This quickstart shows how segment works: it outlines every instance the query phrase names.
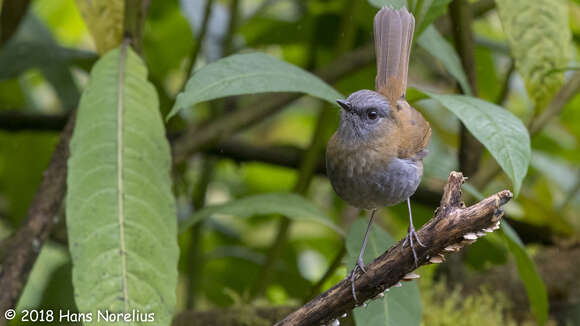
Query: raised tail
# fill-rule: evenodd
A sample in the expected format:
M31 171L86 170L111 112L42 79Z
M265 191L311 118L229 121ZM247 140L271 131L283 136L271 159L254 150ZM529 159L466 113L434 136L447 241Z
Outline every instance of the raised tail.
M376 15L374 19L374 28L375 46L377 65L377 73L375 85L377 92L381 93L394 104L399 99L404 96L406 89L409 59L413 36L415 20L412 14L408 12L406 8L395 10L384 6Z

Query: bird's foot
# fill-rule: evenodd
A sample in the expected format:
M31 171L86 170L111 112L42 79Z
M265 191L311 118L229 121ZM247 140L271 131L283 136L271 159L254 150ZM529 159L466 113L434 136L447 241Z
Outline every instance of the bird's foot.
M408 242L412 251L414 259L415 265L417 268L418 266L418 260L417 255L415 249L414 242L415 242L422 247L426 247L425 246L420 240L417 233L412 225L411 225L406 236L402 246L401 249L403 249L407 243Z
M364 263L361 256L360 255L354 267L350 273L351 289L352 293L355 303L359 304L358 303L358 300L356 295L355 280L357 270L361 270L364 273L366 273L366 270L364 266Z

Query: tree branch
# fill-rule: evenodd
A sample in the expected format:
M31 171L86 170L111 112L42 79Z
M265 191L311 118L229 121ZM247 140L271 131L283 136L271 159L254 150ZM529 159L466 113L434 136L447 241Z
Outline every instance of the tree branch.
M512 198L511 192L505 190L489 197L470 207L466 207L461 201L461 186L464 180L462 173L452 171L444 188L440 205L434 217L417 232L426 247L415 247L420 265L442 262L445 253L460 251L461 247L472 243L479 237L498 228L503 212L500 208ZM355 283L357 291L357 296L361 302L378 297L385 291L401 281L408 281L417 278L417 274L411 274L416 268L411 250L408 246L402 248L402 240L366 266L366 273L357 272ZM350 278L348 277L339 283L289 315L283 320L277 323L276 326L291 325L295 326L308 325L320 325L336 319L344 313L357 306L351 292Z
M48 168L44 173L42 181L29 208L28 217L25 223L11 238L9 242L10 246L7 251L0 273L0 311L4 312L8 309L14 308L19 299L30 272L38 255L54 224L54 217L61 206L66 187L67 162L69 154L69 144L75 121L74 113L69 120L52 155ZM0 314L0 325L6 325L6 320L4 314Z

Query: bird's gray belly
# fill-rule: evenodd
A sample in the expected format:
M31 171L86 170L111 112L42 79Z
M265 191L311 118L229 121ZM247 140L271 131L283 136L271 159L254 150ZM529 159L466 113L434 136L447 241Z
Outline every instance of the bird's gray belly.
M327 162L327 171L333 188L340 197L351 205L356 207L370 209L385 206L390 206L402 202L408 198L416 191L421 179L423 171L422 161L418 160L401 159L396 158L391 161L385 166L373 166L361 158L354 157L349 160L343 160L336 162L329 160Z

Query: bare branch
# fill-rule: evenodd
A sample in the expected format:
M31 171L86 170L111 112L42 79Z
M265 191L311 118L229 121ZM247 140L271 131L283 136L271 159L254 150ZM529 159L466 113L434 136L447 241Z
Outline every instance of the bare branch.
M505 190L489 197L472 206L467 207L460 201L461 195L461 186L464 180L462 173L452 171L445 186L441 205L432 219L418 231L419 236L426 247L415 247L419 262L419 266L432 263L441 263L445 253L458 251L462 247L472 243L479 237L498 228L503 212L500 207L509 201L512 197L511 192ZM399 282L416 278L415 275L410 275L416 268L410 247L402 247L403 241L401 241L366 266L366 273L358 272L355 282L358 298L362 302L378 297L385 291ZM342 281L289 315L283 320L277 323L276 326L291 325L295 326L324 324L335 319L356 306L351 290L350 278L348 277Z

